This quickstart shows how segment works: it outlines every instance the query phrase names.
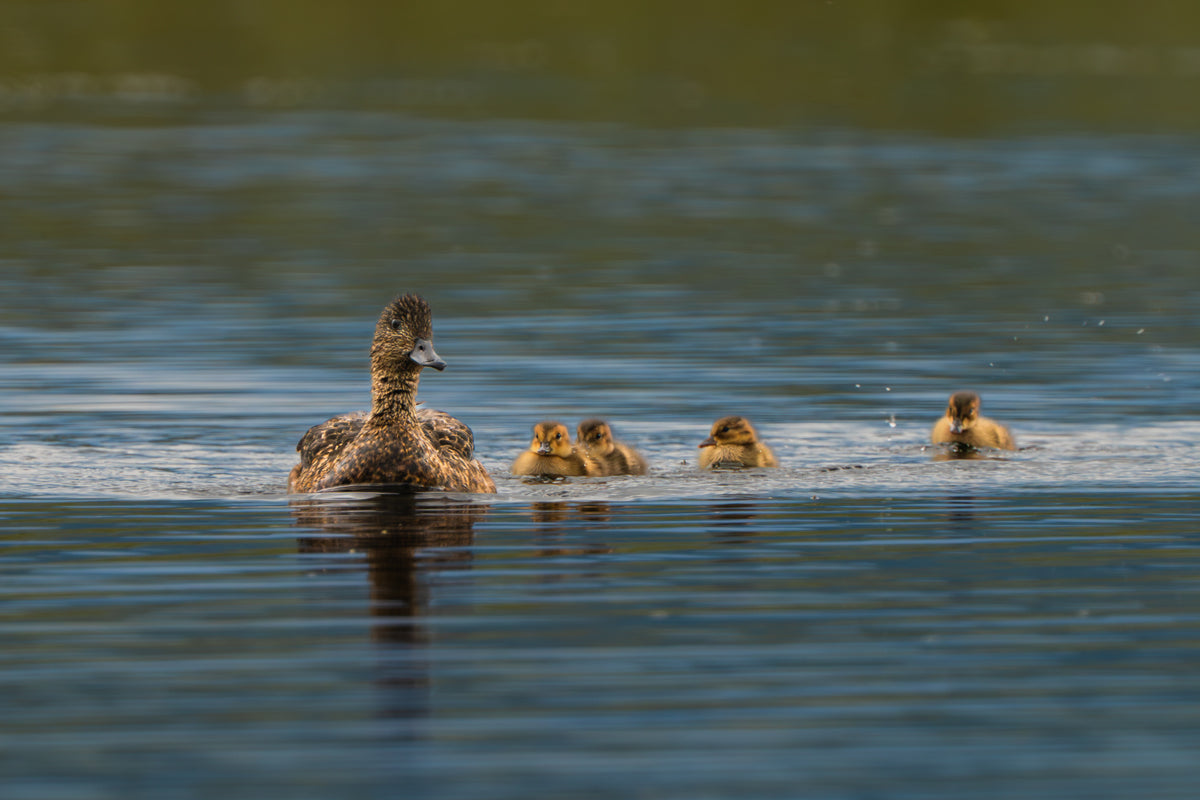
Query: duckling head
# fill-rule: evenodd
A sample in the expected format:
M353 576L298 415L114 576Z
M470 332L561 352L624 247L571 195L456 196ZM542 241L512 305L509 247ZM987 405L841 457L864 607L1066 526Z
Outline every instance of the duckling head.
M698 445L701 448L719 445L750 445L757 442L756 432L749 422L745 418L738 416L730 416L718 420L712 425L710 436Z
M976 393L967 391L959 391L950 397L946 412L946 416L949 421L951 433L960 434L970 429L978 418L980 406L980 398Z
M601 419L589 419L580 423L577 430L577 442L588 449L592 454L606 455L612 452L615 447L610 426Z
M385 308L377 324L371 351L371 358L374 365L395 370L412 369L411 364L417 364L416 370L427 366L441 371L446 365L433 349L431 313L428 303L417 295L407 294L396 299Z
M533 429L534 435L529 448L533 452L539 455L546 456L568 457L573 452L568 429L563 423L551 421L537 423Z

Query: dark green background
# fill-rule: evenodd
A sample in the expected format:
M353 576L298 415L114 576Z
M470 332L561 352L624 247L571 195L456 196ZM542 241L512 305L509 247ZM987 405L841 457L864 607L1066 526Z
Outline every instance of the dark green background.
M453 115L625 121L658 125L756 125L839 124L963 134L1049 128L1154 131L1193 130L1200 121L1200 9L1179 3L968 3L861 0L857 2L540 2L336 3L278 0L199 3L32 1L0 5L0 111L40 111L115 96L179 103L246 103L279 107L349 105Z

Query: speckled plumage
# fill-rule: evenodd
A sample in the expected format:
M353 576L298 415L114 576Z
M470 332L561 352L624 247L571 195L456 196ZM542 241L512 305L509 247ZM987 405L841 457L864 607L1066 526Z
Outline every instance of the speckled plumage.
M598 419L589 419L580 423L577 429L576 446L590 455L601 467L604 475L644 475L647 471L647 462L634 448L614 440L610 426L605 421Z
M979 415L980 399L976 393L967 391L955 392L950 398L945 413L935 424L931 432L931 441L935 444L952 443L977 448L991 448L1009 450L1016 450L1015 442L1008 429L998 423Z
M777 467L778 463L772 451L759 439L755 430L747 420L738 416L731 416L717 420L712 427L710 436L701 443L699 460L701 468L746 467Z
M440 370L445 366L432 347L431 316L428 304L420 297L408 294L390 303L378 321L371 351L372 411L340 415L309 429L296 446L301 458L289 475L289 491L308 492L354 484L400 484L421 488L468 492L495 493L495 486L483 465L473 459L473 434L468 426L446 413L429 409L417 410L415 397L422 367L431 366Z

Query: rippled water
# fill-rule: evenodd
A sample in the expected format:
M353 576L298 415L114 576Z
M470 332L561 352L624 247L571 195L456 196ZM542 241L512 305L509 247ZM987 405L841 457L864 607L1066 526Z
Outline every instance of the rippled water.
M1071 797L1190 796L1197 777L1196 635L1200 593L1197 389L1197 145L1182 138L1083 135L964 140L843 130L650 130L616 125L426 120L394 114L200 111L167 121L105 119L0 126L4 258L0 281L0 570L5 796L25 798L247 796L411 796ZM286 497L296 440L311 423L367 404L366 351L376 315L393 294L411 289L430 298L444 373L425 374L420 396L468 422L500 493L484 498ZM652 475L531 484L505 474L538 419L603 415L650 459ZM937 461L926 437L949 392L978 389L986 413L1011 425L1021 450L980 460ZM776 471L697 473L695 448L717 416L748 415L784 462Z
M998 497L960 492L896 498L773 499L746 488L745 496L656 502L508 501L485 505L340 498L292 503L279 499L5 503L3 678L8 736L3 759L11 796L84 796L283 792L293 796L374 795L401 787L424 796L513 797L535 785L548 794L767 795L1023 796L1053 791L1075 796L1186 795L1195 771L1196 497L1032 491Z

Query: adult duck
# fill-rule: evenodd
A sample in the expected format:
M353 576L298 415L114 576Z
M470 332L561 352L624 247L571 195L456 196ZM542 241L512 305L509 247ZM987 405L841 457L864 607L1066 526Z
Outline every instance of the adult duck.
M481 463L473 458L473 435L469 426L443 412L417 408L416 394L422 368L444 369L446 365L433 349L431 311L425 299L412 294L399 297L385 308L377 324L371 349L372 411L342 415L310 428L297 445L300 461L289 474L289 492L309 492L349 485L372 484L402 485L413 488L494 494L496 486Z

